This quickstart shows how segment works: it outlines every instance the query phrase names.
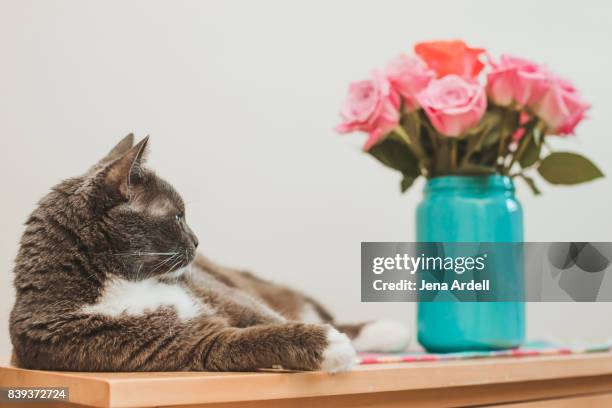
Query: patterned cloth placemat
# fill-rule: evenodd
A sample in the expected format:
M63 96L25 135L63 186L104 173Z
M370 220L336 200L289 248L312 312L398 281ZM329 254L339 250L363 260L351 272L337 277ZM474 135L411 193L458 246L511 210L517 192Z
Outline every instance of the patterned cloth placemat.
M481 351L468 351L449 353L430 353L417 351L396 353L359 353L358 358L358 364L372 364L406 362L420 362L453 360L483 358L498 357L519 357L545 355L554 355L577 354L612 351L612 343L596 344L560 345L546 342L528 342L519 348L507 350Z

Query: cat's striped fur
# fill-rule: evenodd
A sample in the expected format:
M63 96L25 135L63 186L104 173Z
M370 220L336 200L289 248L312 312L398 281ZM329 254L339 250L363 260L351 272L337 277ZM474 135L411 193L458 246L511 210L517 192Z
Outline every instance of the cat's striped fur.
M363 325L335 325L330 313L314 300L294 290L260 279L247 272L219 266L195 252L198 240L185 221L183 200L170 185L143 166L148 138L133 146L133 136L129 135L84 175L66 180L53 188L27 220L15 266L16 301L10 319L10 334L14 348L13 361L21 367L41 369L99 371L246 370L277 366L293 369L339 371L351 366L355 353L347 334L353 338L359 335Z

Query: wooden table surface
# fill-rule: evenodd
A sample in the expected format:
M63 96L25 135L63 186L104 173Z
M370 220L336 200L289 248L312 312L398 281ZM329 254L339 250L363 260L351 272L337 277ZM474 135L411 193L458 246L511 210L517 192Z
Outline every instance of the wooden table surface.
M266 372L252 373L218 373L182 372L160 373L97 373L40 371L20 369L10 366L7 359L0 361L0 387L69 387L70 404L36 404L41 407L57 406L134 407L150 406L249 407L315 406L319 408L358 406L400 407L413 406L465 406L513 403L518 407L579 406L612 406L612 353L593 353L578 355L525 357L371 365L358 366L352 371L335 375L319 372L277 373ZM13 406L25 407L22 403Z

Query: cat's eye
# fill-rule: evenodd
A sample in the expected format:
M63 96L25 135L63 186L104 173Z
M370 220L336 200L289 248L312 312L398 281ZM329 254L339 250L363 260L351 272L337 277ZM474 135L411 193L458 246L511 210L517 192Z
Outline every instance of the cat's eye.
M183 219L184 215L183 213L178 213L175 215L175 219L178 223L179 222Z

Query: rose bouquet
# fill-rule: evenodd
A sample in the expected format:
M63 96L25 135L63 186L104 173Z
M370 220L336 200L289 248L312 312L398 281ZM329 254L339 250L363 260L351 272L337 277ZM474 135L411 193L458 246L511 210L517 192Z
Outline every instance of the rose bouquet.
M401 190L406 191L420 175L429 178L445 175L483 175L498 174L522 178L535 193L540 194L535 182L526 170L533 168L549 183L570 185L590 181L604 175L589 159L575 153L554 152L546 142L547 137L573 135L576 127L582 120L590 106L570 83L543 66L521 58L504 55L497 61L492 60L484 49L468 47L462 40L418 43L414 49L416 55L400 55L383 69L374 71L370 79L350 84L348 94L341 113L343 121L336 129L341 133L360 131L369 134L363 149L384 164L402 173ZM481 61L486 56L486 64Z

